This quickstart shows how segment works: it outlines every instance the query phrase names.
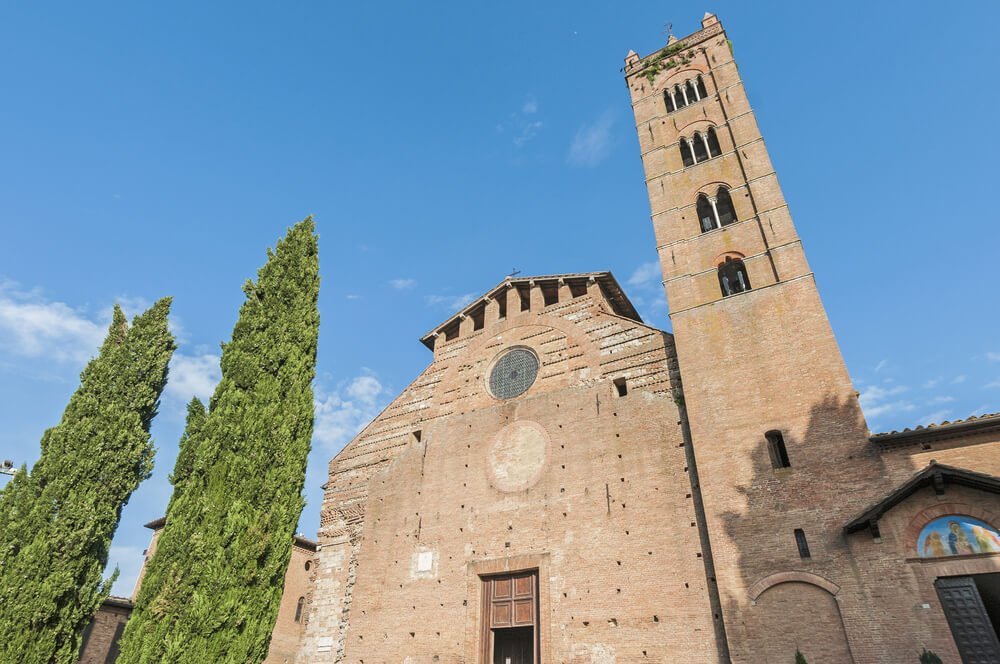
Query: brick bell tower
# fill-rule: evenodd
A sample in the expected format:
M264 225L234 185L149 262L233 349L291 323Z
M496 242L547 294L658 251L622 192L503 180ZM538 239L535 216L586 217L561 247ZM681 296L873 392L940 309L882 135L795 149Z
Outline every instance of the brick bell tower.
M732 45L715 15L705 14L701 30L680 40L671 36L666 47L644 58L630 51L624 69L634 111L658 251L678 355L695 459L704 508L701 525L711 543L709 576L714 562L723 621L733 661L746 661L765 649L771 617L764 616L750 597L752 585L772 575L795 570L822 576L842 569L848 553L840 528L865 502L850 493L871 480L873 471L846 470L849 461L868 455L867 428L802 247L734 60ZM785 620L809 620L789 614Z

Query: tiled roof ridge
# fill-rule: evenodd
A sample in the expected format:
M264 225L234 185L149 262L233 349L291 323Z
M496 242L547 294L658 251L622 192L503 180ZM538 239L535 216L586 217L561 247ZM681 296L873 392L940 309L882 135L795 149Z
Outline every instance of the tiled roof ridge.
M951 420L947 420L937 423L930 423L926 425L918 425L912 428L907 427L900 431L896 430L872 434L871 439L876 440L885 437L894 436L904 434L939 430L947 427L978 422L995 418L1000 422L1000 412L973 415L963 419Z

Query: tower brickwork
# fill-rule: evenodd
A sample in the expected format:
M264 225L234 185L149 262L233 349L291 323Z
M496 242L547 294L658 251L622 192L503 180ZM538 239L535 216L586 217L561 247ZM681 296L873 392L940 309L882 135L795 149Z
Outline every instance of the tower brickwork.
M960 638L949 635L942 605L971 598L970 584L983 586L978 626L968 641L988 650L992 635L986 608L1000 615L1000 594L982 574L1000 571L1000 561L983 546L976 563L936 562L932 572L925 557L936 556L919 534L930 520L947 512L966 518L1000 506L997 496L979 492L979 506L964 486L995 486L970 471L994 473L997 435L924 433L922 441L870 435L737 67L731 43L717 17L707 14L699 31L644 58L630 51L625 67L648 190L657 248L669 307L699 483L710 573L714 569L727 646L719 657L737 662L792 661L799 648L810 662L910 662L927 646L957 662ZM946 598L934 590L941 577L965 574L963 587ZM971 554L974 547L936 547L941 556ZM991 511L977 528L996 527L997 516ZM940 494L925 487L933 476Z

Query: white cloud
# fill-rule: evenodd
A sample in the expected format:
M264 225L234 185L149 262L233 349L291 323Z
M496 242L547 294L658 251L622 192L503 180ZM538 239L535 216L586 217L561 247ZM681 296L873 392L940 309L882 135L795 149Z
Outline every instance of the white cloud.
M361 296L357 294L347 294L345 299L352 300L357 300L361 298Z
M1000 379L993 381L984 385L984 388L1000 388Z
M536 100L530 98L525 101L521 108L521 112L526 115L535 114L538 110L538 105Z
M365 426L383 409L389 398L389 393L376 376L365 369L364 373L340 384L334 389L329 391L318 385L316 389L314 439L325 448L332 450L339 450Z
M937 404L950 403L956 401L956 397L943 395L941 396L937 396L930 399L926 402L930 405Z
M900 386L885 388L874 385L868 387L861 392L859 400L866 416L872 418L884 415L893 415L914 410L916 406L905 400L896 400L890 401L889 398L908 391L908 387Z
M655 261L651 261L638 266L627 281L627 284L634 286L642 286L649 285L661 278L660 264Z
M426 298L428 305L433 306L442 306L451 311L456 311L466 306L476 297L476 293L467 293L465 294L456 296L450 295L431 295Z
M516 147L521 147L536 136L544 124L540 121L534 121L525 125L519 135L513 139L513 142Z
M133 546L117 546L113 545L109 548L108 562L105 572L108 577L117 565L120 573L112 589L112 594L117 596L128 597L132 595L144 559L143 550Z
M874 370L877 374L879 372L887 366L888 362L885 358L879 362L874 369Z
M603 115L593 123L585 124L578 130L571 143L567 160L570 165L581 167L595 167L609 155L612 145L612 136L611 132L615 117L610 112Z
M35 292L24 292L14 282L0 282L0 348L10 354L28 357L43 357L60 361L85 361L95 355L106 333L106 325L99 322L62 302L47 301Z
M192 356L175 352L171 360L168 381L165 391L186 403L195 395L207 403L221 377L220 368L220 356L208 353Z
M927 380L923 383L922 387L925 389L932 389L940 383L941 379L939 378L935 378Z
M990 361L1000 362L1000 352L987 352L986 355L987 359Z
M400 290L411 289L417 285L417 280L410 278L399 278L397 279L392 279L389 283L392 288Z
M953 384L960 384L965 382L967 378L965 375L957 375L952 381Z
M917 424L926 426L932 424L939 424L951 417L951 410L942 409L942 410L935 411L917 419Z

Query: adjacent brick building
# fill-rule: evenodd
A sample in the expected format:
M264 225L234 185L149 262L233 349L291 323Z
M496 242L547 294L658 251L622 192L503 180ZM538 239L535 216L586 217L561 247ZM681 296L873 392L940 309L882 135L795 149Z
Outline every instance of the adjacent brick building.
M289 664L295 661L307 619L306 607L316 568L316 542L297 535L294 539L292 553L285 579L279 612L272 635L265 664ZM131 598L113 597L106 599L85 631L78 664L113 664L117 659L119 652L118 642L133 609L133 601L139 590L144 576L146 564L152 558L159 537L165 524L165 517L146 523L147 528L153 531L150 544L144 554L144 560Z
M916 662L925 647L947 662L1000 662L1000 415L874 436L869 432L738 72L730 44L717 17L705 15L703 29L645 58L630 52L625 64L674 334L644 325L611 273L601 272L507 279L422 338L434 361L331 462L321 516L317 570L299 662L521 664L525 662L794 662L798 650L811 662Z

